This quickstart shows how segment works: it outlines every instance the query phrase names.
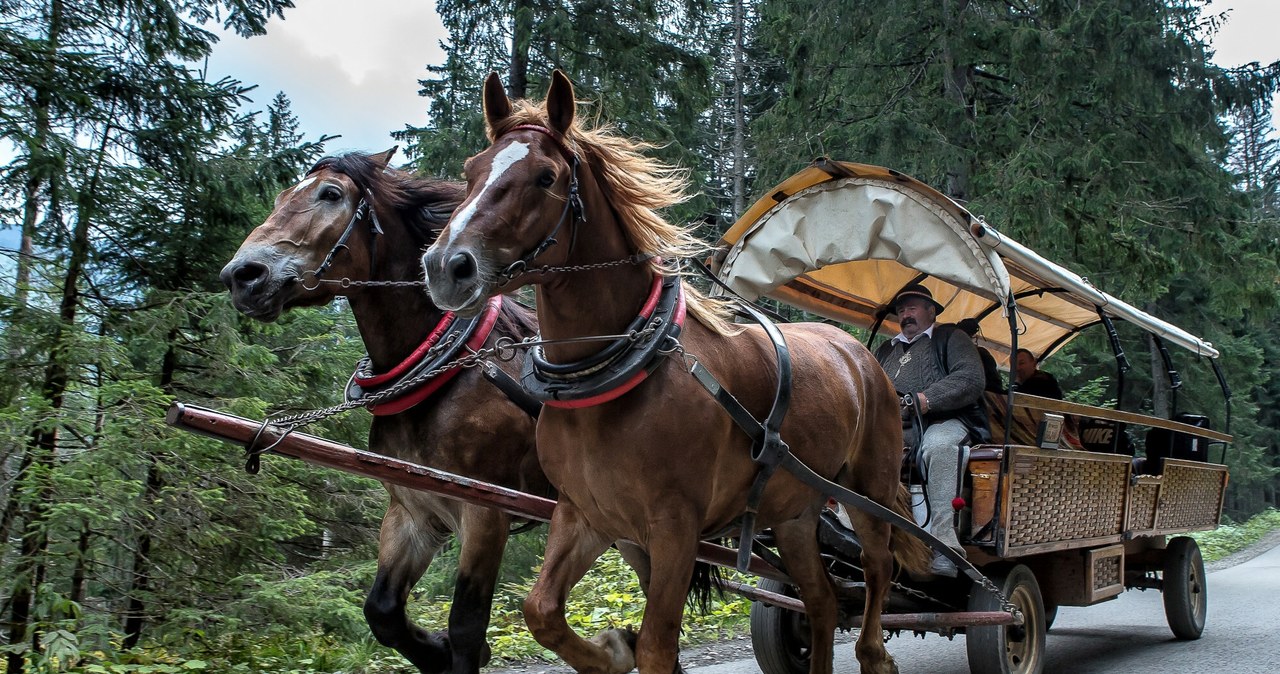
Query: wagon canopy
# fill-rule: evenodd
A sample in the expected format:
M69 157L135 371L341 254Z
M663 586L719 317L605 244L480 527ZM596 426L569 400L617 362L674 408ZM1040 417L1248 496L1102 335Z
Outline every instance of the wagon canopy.
M988 347L999 360L1007 363L1013 344L1007 316L1015 305L1019 332L1016 343L1043 358L1067 343L1082 329L1100 322L1100 311L1113 318L1126 320L1199 355L1217 358L1218 352L1208 342L1098 290L1084 278L1040 256L990 227L946 196L915 179L884 167L820 160L774 188L750 208L722 237L714 265L721 280L751 301L766 296L840 322L867 328L885 315L889 302L905 286L916 281L925 285L944 308L937 320L946 323L972 317L980 320L980 344ZM883 323L896 331L894 316L887 316Z

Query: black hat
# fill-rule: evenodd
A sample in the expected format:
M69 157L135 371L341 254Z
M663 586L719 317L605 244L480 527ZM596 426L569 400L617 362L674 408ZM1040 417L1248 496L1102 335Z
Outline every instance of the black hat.
M957 323L957 327L971 337L975 336L980 329L978 320L971 317L963 319Z
M925 286L918 284L911 284L902 289L894 298L890 306L894 314L896 314L899 303L904 299L908 297L921 297L929 301L935 308L937 313L943 313L944 307L933 299L931 292Z

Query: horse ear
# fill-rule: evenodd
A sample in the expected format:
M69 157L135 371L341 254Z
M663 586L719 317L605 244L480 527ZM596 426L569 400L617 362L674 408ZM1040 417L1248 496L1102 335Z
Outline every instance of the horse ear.
M496 72L489 74L485 81L483 91L483 107L487 123L491 132L497 129L500 124L512 114L512 108L500 78Z
M381 153L373 155L370 155L369 159L380 169L385 169L388 165L390 161L398 150L398 144Z
M562 135L566 133L572 124L575 112L576 103L572 84L568 78L560 69L553 71L552 81L547 97L546 107L551 128Z

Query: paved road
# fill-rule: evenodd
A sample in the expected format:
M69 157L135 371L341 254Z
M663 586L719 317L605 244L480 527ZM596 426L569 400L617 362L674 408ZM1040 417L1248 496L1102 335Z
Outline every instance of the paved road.
M1251 674L1280 674L1280 639L1276 635L1280 620L1280 547L1276 547L1245 563L1208 574L1209 607L1205 633L1200 640L1183 642L1174 640L1165 620L1161 594L1154 591L1129 591L1112 601L1090 607L1062 607L1048 636L1046 673L1092 674L1096 673L1161 674L1176 672ZM892 639L887 646L896 659L903 674L968 674L968 668L963 637L950 640L933 635L924 639L905 637ZM760 674L754 659L690 669L695 674ZM836 647L835 674L857 674L857 665L851 643Z

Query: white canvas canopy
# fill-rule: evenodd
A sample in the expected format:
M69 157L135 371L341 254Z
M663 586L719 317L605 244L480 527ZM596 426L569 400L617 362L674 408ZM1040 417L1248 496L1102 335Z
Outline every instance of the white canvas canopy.
M724 236L714 265L721 280L750 300L766 296L840 322L870 328L901 288L914 282L923 283L944 308L937 320L948 323L971 317L980 320L979 343L989 348L998 360L1007 362L1012 344L1008 321L1009 309L1016 305L1019 330L1017 345L1043 357L1062 346L1084 328L1099 322L1099 312L1137 325L1202 356L1218 357L1210 343L1098 290L1085 279L1045 259L986 225L952 200L919 181L886 168L822 160L788 179L752 206ZM893 315L887 315L882 326L892 333L898 331Z

